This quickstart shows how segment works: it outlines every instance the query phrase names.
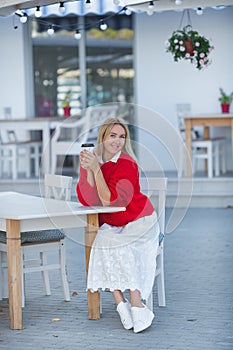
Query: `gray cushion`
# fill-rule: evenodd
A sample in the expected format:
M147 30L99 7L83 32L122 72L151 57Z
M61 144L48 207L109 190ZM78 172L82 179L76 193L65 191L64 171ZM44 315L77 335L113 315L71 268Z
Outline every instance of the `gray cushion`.
M25 232L21 233L21 242L22 244L27 243L37 243L51 241L57 241L65 238L65 234L62 232L58 230L43 230L39 231L34 231ZM6 232L2 231L0 231L0 242L2 243L6 243Z

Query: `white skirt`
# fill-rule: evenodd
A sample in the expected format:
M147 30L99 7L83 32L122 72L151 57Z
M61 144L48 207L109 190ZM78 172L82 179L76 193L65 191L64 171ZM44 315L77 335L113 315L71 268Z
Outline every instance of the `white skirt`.
M87 288L93 292L100 289L105 290L107 289L111 291L120 290L123 292L126 290L139 290L141 294L142 299L147 299L152 291L155 277L156 267L156 257L158 248L159 234L159 226L156 213L155 211L151 216L147 216L134 221L122 227L113 226L106 224L102 225L99 229L92 247L89 264L87 284Z

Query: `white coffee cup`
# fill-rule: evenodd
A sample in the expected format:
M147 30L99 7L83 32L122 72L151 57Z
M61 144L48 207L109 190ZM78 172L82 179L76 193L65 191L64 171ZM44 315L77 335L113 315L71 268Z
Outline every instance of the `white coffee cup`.
M94 152L93 151L95 147L96 146L92 143L86 143L81 145L82 150L86 149L87 150L90 152Z

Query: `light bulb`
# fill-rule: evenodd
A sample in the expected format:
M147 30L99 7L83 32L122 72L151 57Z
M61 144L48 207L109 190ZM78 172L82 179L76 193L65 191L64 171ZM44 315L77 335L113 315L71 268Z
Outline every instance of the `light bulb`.
M60 2L59 11L59 12L63 14L64 12L65 14L66 8L65 10L64 2Z
M120 4L120 0L113 0L113 2L115 5L119 5Z
M127 9L126 7L125 14L129 16L129 14L130 16L132 12L131 11L128 7Z
M85 6L87 7L85 8L89 8L88 9L92 7L92 5L91 0L86 0Z
M107 24L103 21L101 21L100 25L100 29L104 31L108 28Z
M183 1L181 0L175 0L175 5L180 6L181 5Z
M48 35L53 35L54 33L54 28L50 25L47 31Z
M198 7L196 11L197 16L198 15L202 15L203 13L203 9L200 7Z
M80 38L81 40L81 34L79 30L76 30L76 31L74 35L75 39L79 40Z
M40 16L41 18L42 12L41 14L40 6L36 6L35 15L35 17L39 18Z
M28 18L27 15L28 14L22 14L24 15L20 17L20 22L22 23L26 23Z
M154 5L153 1L150 1L149 5L148 6L148 10L153 10L154 9Z

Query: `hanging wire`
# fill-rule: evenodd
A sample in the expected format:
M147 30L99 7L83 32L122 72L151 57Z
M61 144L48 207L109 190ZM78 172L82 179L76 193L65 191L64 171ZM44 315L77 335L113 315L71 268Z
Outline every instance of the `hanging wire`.
M187 28L188 27L192 28L191 18L189 9L187 9L183 11L179 27L179 29L182 29L183 25L182 27L183 24L184 16L187 15L187 25L185 27Z

